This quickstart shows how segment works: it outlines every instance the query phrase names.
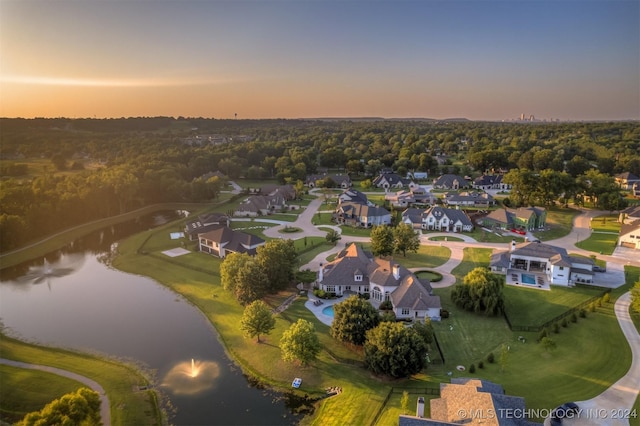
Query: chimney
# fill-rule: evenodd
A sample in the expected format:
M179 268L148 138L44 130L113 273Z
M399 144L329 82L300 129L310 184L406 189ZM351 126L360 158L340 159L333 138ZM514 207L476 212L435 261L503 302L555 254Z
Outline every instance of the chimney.
M416 417L423 418L424 416L424 399L423 397L419 397L417 400L417 406L416 413Z
M399 264L393 264L392 269L394 278L397 280L400 278Z
M515 239L512 239L511 245L510 247L510 251L512 252L514 251L516 247L516 243Z
M323 280L323 265L321 262L319 266L318 277L318 282L322 282Z

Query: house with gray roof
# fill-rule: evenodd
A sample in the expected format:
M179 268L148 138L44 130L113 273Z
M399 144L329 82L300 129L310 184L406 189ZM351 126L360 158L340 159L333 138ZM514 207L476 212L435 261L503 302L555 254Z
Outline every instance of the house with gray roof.
M509 230L514 229L531 231L544 228L546 221L547 214L546 209L539 207L521 207L516 209L511 209L505 208L492 211L481 220L483 226L493 228Z
M355 189L351 188L342 192L338 197L338 203L347 202L352 202L361 204L365 204L373 206L374 204L369 202L367 196L363 193Z
M619 246L632 248L640 251L640 220L636 220L635 222L630 223L626 224L626 223L621 226L620 234L618 242Z
M268 215L276 211L281 211L287 207L285 196L278 191L276 191L269 195L254 195L250 196L237 206L237 207L233 214L239 217L255 217L261 215Z
M305 185L311 188L322 186L325 179L330 178L339 188L346 189L352 187L352 182L349 176L345 174L330 174L325 173L319 174L308 175L305 181Z
M486 208L495 204L494 198L489 194L485 192L467 191L462 192L450 192L444 195L443 203L449 206L463 206L482 207Z
M403 190L393 193L389 193L385 195L385 200L390 202L393 207L398 208L407 207L414 204L435 204L437 200L435 196L422 187L418 186L414 186L408 190Z
M616 182L620 187L621 189L628 190L632 190L635 184L640 184L640 178L634 174L629 172L625 172L617 175L614 178Z
M491 189L496 190L510 190L512 187L512 185L503 182L503 175L483 175L476 178L472 183L472 187L475 189L484 190L489 190Z
M391 213L383 207L372 206L368 204L363 204L355 202L341 202L338 206L333 216L337 223L351 226L368 228L381 225L391 225Z
M447 232L469 232L473 231L473 223L467 214L461 210L445 208L438 206L433 206L425 210L420 210L418 215L418 209L407 209L402 214L402 222L409 224L415 229L419 228L425 230Z
M439 321L441 304L439 296L434 296L429 282L418 278L410 271L391 259L375 258L353 242L337 255L335 259L325 265L321 265L318 273L317 286L325 292L334 293L339 296L351 293L355 294L368 295L371 303L376 307L386 300L391 302L396 318L401 319L422 320L428 318Z
M205 233L222 225L230 226L230 219L226 214L215 212L203 214L194 219L186 221L184 232L188 236L189 240L194 241L198 239L198 234Z
M424 410L420 403L424 404L424 398L418 398L416 416L399 415L399 426L424 426L474 424L479 423L490 426L525 426L540 425L527 419L527 412L524 398L506 395L502 386L482 379L462 378L452 378L450 383L440 383L440 397L430 400L430 418L423 418Z
M640 220L640 206L630 206L620 211L618 222L624 224L629 224Z
M220 258L224 258L230 253L247 253L254 256L258 247L265 244L264 240L254 235L248 234L234 230L226 226L221 225L204 233L198 234L199 246L199 251L216 256Z
M572 286L578 283L592 283L594 278L594 262L591 258L570 256L565 249L547 244L536 242L528 242L516 244L515 239L511 244L510 250L493 253L490 260L490 268L492 272L505 275L507 279L507 284L528 285L534 287L542 287L552 285Z
M378 188L383 188L386 190L394 188L397 189L401 189L406 187L415 186L415 183L410 179L404 178L397 174L392 172L393 173L382 173L373 180L372 184Z
M456 190L466 188L470 186L468 181L464 178L458 175L450 174L444 174L434 180L433 184L433 188L437 189Z

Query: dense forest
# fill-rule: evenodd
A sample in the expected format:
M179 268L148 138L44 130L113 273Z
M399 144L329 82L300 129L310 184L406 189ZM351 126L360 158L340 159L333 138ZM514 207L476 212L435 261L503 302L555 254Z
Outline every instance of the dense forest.
M518 187L509 201L516 204L555 203L559 196L579 202L588 196L603 203L600 207L616 209L621 206L616 188L612 186L612 175L626 171L640 176L640 124L636 122L586 123L506 123L422 120L221 120L198 118L152 117L148 118L96 119L0 119L0 168L2 176L0 192L0 249L5 251L69 226L129 211L149 204L178 201L203 202L215 199L226 182L217 177L206 177L207 173L219 170L231 179L275 179L282 183L303 181L307 175L325 169L338 170L355 178L375 176L383 167L390 167L402 174L409 171L427 172L431 178L446 172L472 176L494 171L508 172L508 179Z

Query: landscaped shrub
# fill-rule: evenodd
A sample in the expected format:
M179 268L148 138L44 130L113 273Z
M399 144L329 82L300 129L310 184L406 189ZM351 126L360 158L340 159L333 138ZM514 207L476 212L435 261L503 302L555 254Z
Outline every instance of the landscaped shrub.
M605 293L602 298L603 303L609 303L610 301L610 295L609 293Z
M324 290L320 289L314 289L313 293L314 295L315 296L319 298L325 298L326 296L326 294Z
M471 374L475 373L476 369L475 365L472 363L469 368L469 373L471 373Z
M393 306L390 300L384 300L379 306L379 310L388 311L392 310L393 308Z
M441 318L444 319L449 318L449 312L447 310L443 309L441 309L440 314Z
M596 305L595 303L591 303L590 305L589 303L589 308L590 312L595 312L596 310Z
M493 353L494 352L492 352L488 354L487 358L487 362L492 363L494 363L495 359L495 357Z
M539 333L537 337L537 341L540 342L544 337L548 337L548 332L546 328L543 328Z
M586 310L584 309L580 309L579 314L580 317L582 318L586 318Z
M553 324L552 329L555 334L558 334L560 331L560 327L558 323L557 322ZM547 337L546 335L545 337Z
M479 361L478 366L478 368L482 369L484 368L484 364L483 361Z
M570 317L571 322L576 323L577 321L577 317L574 311Z
M564 318L561 323L562 327L564 327L564 328L568 327L568 323L566 318Z

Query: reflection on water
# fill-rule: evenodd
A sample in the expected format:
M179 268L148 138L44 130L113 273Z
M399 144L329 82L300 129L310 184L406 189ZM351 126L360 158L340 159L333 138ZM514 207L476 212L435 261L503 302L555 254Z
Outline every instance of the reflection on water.
M213 388L220 374L220 369L218 363L211 361L196 361L192 359L191 362L181 362L172 367L165 376L162 381L161 386L168 388L171 392L177 395L194 395Z
M19 283L25 283L38 284L46 282L50 290L52 279L64 277L73 273L79 269L84 264L84 255L76 254L72 254L70 255L62 255L59 259L52 263L50 263L45 257L43 260L41 265L35 265L29 266L28 272L15 280Z

